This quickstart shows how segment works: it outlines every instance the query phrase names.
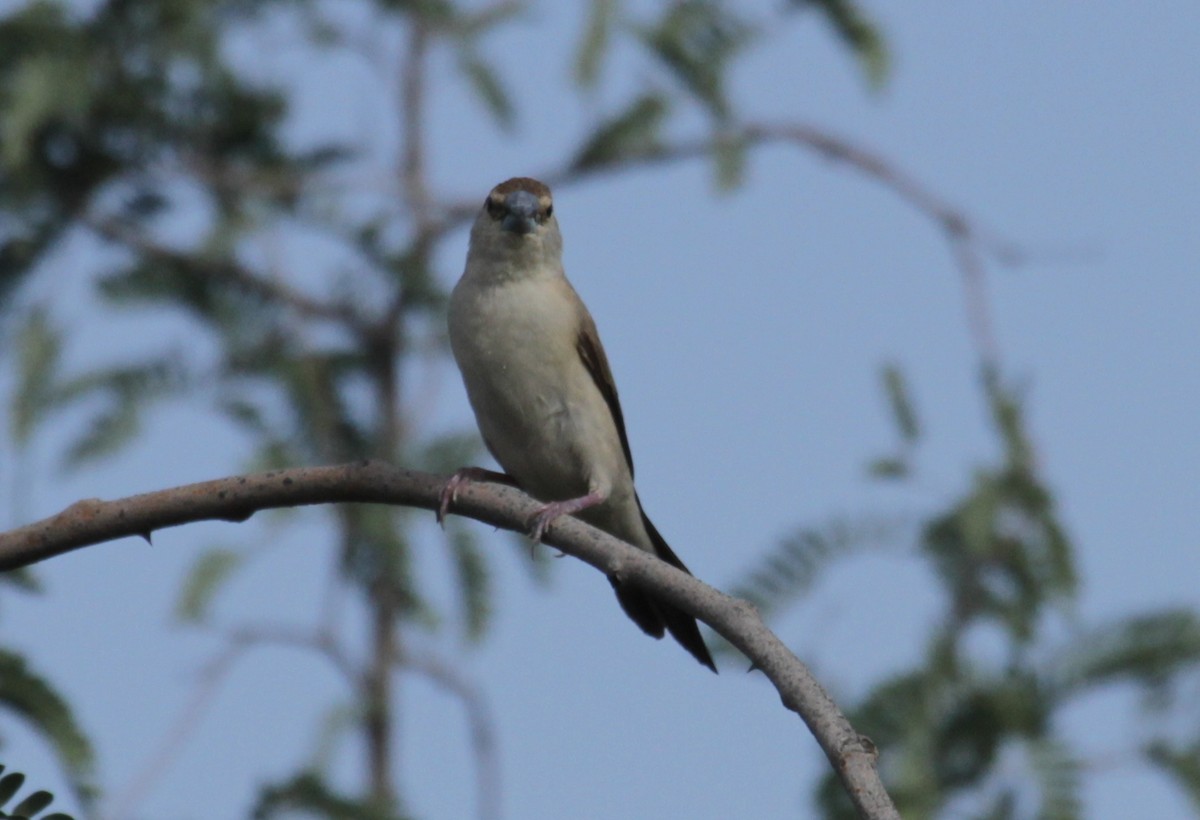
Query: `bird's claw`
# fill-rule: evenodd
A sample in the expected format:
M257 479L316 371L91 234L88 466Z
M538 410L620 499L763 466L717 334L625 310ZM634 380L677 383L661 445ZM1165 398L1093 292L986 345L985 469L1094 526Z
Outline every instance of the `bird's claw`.
M552 522L563 514L560 510L554 508L558 506L557 502L545 506L531 517L529 524L530 528L530 536L535 546L541 542L544 534Z
M532 516L529 521L528 527L531 540L530 547L531 558L535 558L537 548L541 543L543 536L553 521L563 514L550 509L551 505L547 505ZM563 557L561 551L556 557Z
M457 494L462 485L470 479L466 470L460 470L455 472L443 487L440 496L436 517L437 523L444 528L445 524L445 519L448 513L450 505L457 500Z
M565 515L572 515L600 503L606 499L604 495L594 491L580 497L548 503L535 513L529 522L530 535L535 545L541 542L543 536L551 524L557 519Z
M456 501L459 490L465 485L472 482L493 482L516 487L516 482L506 474L478 467L462 467L454 473L442 488L436 513L436 519L438 524L444 527L444 521L449 509L450 505Z

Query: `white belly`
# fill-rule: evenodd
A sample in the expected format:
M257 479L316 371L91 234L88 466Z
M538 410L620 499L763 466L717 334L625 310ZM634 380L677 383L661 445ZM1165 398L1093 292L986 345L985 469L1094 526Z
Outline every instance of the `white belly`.
M480 429L496 461L528 492L545 501L577 497L595 490L623 495L633 489L612 414L575 348L579 325L573 304L557 288L548 288L545 281L522 280L484 288L456 288L451 300L450 340Z

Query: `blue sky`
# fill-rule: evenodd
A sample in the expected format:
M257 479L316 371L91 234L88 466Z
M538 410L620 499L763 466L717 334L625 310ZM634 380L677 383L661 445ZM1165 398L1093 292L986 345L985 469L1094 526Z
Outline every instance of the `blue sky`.
M811 121L883 154L982 224L1033 252L1025 266L991 270L988 290L1006 373L1023 381L1038 455L1076 544L1083 583L1077 617L1090 623L1167 605L1200 605L1200 439L1197 435L1200 214L1200 7L1194 3L875 3L895 59L885 91L869 94L855 66L815 21L777 35L737 72L732 94L748 119ZM556 192L568 273L595 316L620 387L643 500L659 528L697 575L722 587L793 526L866 510L931 509L965 487L973 467L996 455L977 385L958 276L937 229L879 185L795 148L773 147L753 155L743 190L717 198L703 162L612 177ZM644 639L615 606L607 582L574 560L557 561L549 590L531 584L506 540L478 528L497 548L498 617L492 639L461 659L465 672L485 688L499 731L505 817L807 817L807 788L825 765L813 740L761 679L730 668L714 679L674 646ZM308 529L210 524L156 534L153 550L131 540L60 557L39 569L50 595L4 598L3 641L25 649L66 693L99 746L103 783L117 791L141 770L188 699L216 643L166 623L181 576L199 548L260 538L264 546L221 603L225 617L310 623L325 571L326 523L306 511ZM311 714L340 691L330 671L299 653L267 650L245 659L215 694L209 716L135 811L142 818L234 817L259 782L291 772L317 742ZM488 53L504 56L521 108L515 139L486 128L442 61L436 76L432 173L438 186L479 199L497 180L550 167L579 136L586 113L560 83L577 29L576 8L543 3L536 15L492 42ZM776 625L781 636L843 700L914 660L942 602L917 562L895 554L848 561ZM57 438L47 436L25 495L26 518L48 514L83 496L109 497L232 473L245 458L241 441L196 409L178 405L156 416L146 440L114 464L62 477L50 466ZM1160 779L1131 764L1140 730L1132 696L1118 692L1081 704L1062 723L1099 761L1085 779L1088 817L1186 817L1186 802ZM413 812L428 819L470 816L474 781L458 704L422 682L402 681L401 779ZM867 481L863 466L893 443L877 375L886 360L905 368L927 434L918 454L918 486L897 491ZM145 343L146 324L104 325L80 311L75 362ZM448 368L433 387L438 427L471 423L458 376ZM27 772L51 768L33 739L15 730L4 755ZM448 284L460 270L467 237L461 232L446 246L440 269ZM349 94L343 121L350 136L374 123ZM419 559L440 583L449 584L434 539ZM191 332L161 319L148 331L178 341ZM614 83L638 83L638 73L617 62ZM312 78L315 97L340 76ZM358 762L352 746L341 767L351 777ZM70 289L71 248L58 287ZM526 72L529 54L550 67ZM0 489L15 473L0 463Z

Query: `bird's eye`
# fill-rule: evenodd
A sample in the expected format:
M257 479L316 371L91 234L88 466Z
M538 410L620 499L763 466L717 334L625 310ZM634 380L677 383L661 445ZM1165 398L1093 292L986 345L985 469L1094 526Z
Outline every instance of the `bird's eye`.
M548 204L545 209L545 216L548 218L553 215L553 204Z
M489 196L485 201L485 207L490 217L494 219L499 219L503 210L502 202L501 203Z

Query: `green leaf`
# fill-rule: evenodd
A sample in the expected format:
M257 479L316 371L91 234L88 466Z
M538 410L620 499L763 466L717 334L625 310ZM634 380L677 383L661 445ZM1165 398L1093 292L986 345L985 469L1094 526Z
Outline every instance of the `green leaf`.
M50 215L36 221L28 221L24 224L6 226L4 231L0 231L0 322L3 321L7 301L17 289L31 274L44 253L61 234L65 227L63 220L56 215Z
M353 505L340 508L339 513L343 535L343 568L347 576L365 589L374 590L382 586L388 589L400 615L410 622L431 629L438 627L439 619L422 594L414 572L411 549L405 530L398 525L404 514L382 505Z
M252 814L253 820L271 820L275 818L291 818L299 816L310 816L336 818L340 820L405 820L406 815L399 815L387 808L373 805L368 801L355 799L339 792L327 783L318 772L305 771L279 784L268 785L262 788Z
M1180 608L1126 618L1074 637L1068 649L1056 656L1053 672L1056 685L1065 692L1075 693L1123 679L1154 688L1181 671L1200 669L1200 617L1195 612Z
M485 5L479 11L466 11L456 10L454 14L455 18L452 24L452 29L459 37L472 44L483 35L521 15L526 9L527 4L518 0L504 0Z
M70 467L77 467L89 461L93 461L112 454L131 441L140 429L138 409L134 397L129 394L118 394L113 404L93 416L86 431L68 447L64 463Z
M994 423L1004 443L1007 462L1011 470L1030 472L1034 461L1033 448L1025 431L1023 407L1019 391L1002 383L999 377L986 371L983 378Z
M59 760L78 799L89 806L96 794L91 780L94 764L94 753L90 743L77 722L68 704L45 679L28 667L24 657L0 647L0 706L22 718L47 741Z
M287 368L292 410L296 413L298 438L313 446L313 457L325 461L342 461L372 456L375 451L365 424L357 417L354 406L348 402L345 387L347 382L359 375L366 365L365 352L348 353L313 353L283 364Z
M2 806L14 797L23 785L25 780L24 774L14 772L0 778L0 806Z
M43 790L32 793L11 810L12 817L20 817L31 818L38 813L50 805L53 801L53 797L52 793Z
M1017 796L1012 789L1006 788L999 792L985 810L975 816L974 820L1016 820L1019 816L1016 811L1017 801Z
M68 48L57 52L29 56L20 62L7 80L5 115L0 121L0 164L8 171L18 170L32 159L37 135L49 121L78 123L91 100L88 78L92 76L91 67Z
M15 444L19 447L27 444L38 423L45 420L56 405L56 386L59 376L62 348L62 334L52 321L45 306L37 306L29 311L22 326L16 332L15 345L17 349L17 381L11 404L10 433Z
M910 521L898 517L863 516L856 518L835 518L821 525L799 529L757 560L756 566L739 581L733 584L730 595L752 602L766 618L801 597L817 580L822 572L836 561L863 551L877 549L895 542L900 535L911 527Z
M858 59L870 86L875 89L881 88L887 78L890 66L890 58L885 41L879 29L853 0L792 0L792 5L803 8L815 8L821 12L843 43L851 49Z
M914 444L919 438L920 430L917 418L903 374L897 365L889 363L883 367L882 376L885 391L894 422L904 442L908 444Z
M260 472L279 469L283 469L294 466L303 459L296 446L290 441L286 441L281 439L269 438L262 443L248 460L245 469L249 472ZM282 508L271 513L275 515L290 515L291 511L286 508Z
M712 0L684 0L668 5L658 25L638 30L641 40L684 88L688 90L718 122L728 121L732 114L731 105L725 93L725 81L730 60L753 39L755 32L751 26L733 14L727 4Z
M342 738L360 724L362 717L362 708L352 703L339 703L328 708L320 722L313 758L313 770L323 771L333 764L338 744Z
M244 563L244 554L225 548L212 548L198 555L186 576L175 609L175 617L183 623L200 624L207 620L212 601L221 588Z
M747 152L747 147L744 141L734 138L727 134L720 134L714 143L713 156L718 190L722 192L728 192L740 186L744 180Z
M884 457L873 460L868 466L868 472L873 477L883 479L900 479L908 477L910 473L910 466L906 458L900 457Z
M1041 788L1041 805L1037 816L1039 820L1076 820L1083 816L1082 809L1080 774L1081 766L1079 761L1062 741L1042 739L1030 743L1029 750L1032 767Z
M576 54L573 74L577 84L582 88L589 89L595 86L599 76L602 61L608 49L613 26L618 10L618 0L592 0L583 32Z
M515 111L511 98L493 68L476 55L469 51L460 58L459 66L477 97L501 128L508 130L514 125Z
M263 436L271 433L271 427L268 423L263 409L253 401L235 396L229 396L219 399L217 404L219 411L245 431L258 436Z
M475 642L482 638L490 621L491 609L491 578L485 556L480 550L471 529L455 519L447 524L447 535L453 558L465 636L468 641Z
M74 467L112 454L131 441L139 431L142 413L156 400L182 392L190 384L183 361L173 354L139 363L96 370L58 384L55 401L64 404L80 402L98 396L102 398L102 407L94 413L86 430L69 447L64 460L67 467Z
M979 470L976 474L972 491L926 525L922 545L956 603L955 618L964 623L980 617L995 619L1021 641L1031 640L1038 619L1048 604L1070 605L1077 585L1070 548L1055 518L1051 496L1032 473L1005 467L997 471Z
M43 591L43 587L34 573L28 567L24 567L0 572L0 583L9 584L16 588L26 592L39 593Z
M638 98L622 113L600 124L587 139L577 153L571 165L575 171L591 170L610 165L624 159L652 153L659 147L659 135L668 110L667 102L661 95L647 94Z
M1146 759L1166 774L1184 791L1196 812L1200 814L1200 741L1195 741L1188 746L1181 748L1165 741L1157 741L1147 745L1144 751Z

